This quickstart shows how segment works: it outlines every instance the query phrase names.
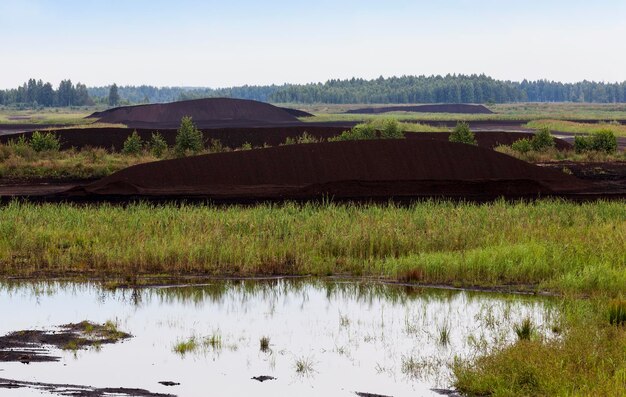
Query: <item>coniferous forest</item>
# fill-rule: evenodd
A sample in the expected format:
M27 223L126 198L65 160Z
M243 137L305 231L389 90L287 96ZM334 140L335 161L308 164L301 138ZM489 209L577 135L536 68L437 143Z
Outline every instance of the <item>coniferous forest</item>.
M230 97L278 103L318 103L339 104L362 103L366 104L409 103L503 103L526 102L569 102L614 103L626 102L626 82L610 83L585 81L573 83L566 83L544 80L530 81L524 80L520 82L497 80L484 75L448 75L444 76L406 76L385 78L381 77L371 80L353 78L345 80L330 80L324 83L272 85L264 86L244 86L214 89L210 88L135 86L114 86L120 102L110 100L112 86L88 87L80 83L74 84L69 80L64 80L56 87L42 81L33 79L14 89L0 90L0 105L29 107L76 106L153 103L212 97Z

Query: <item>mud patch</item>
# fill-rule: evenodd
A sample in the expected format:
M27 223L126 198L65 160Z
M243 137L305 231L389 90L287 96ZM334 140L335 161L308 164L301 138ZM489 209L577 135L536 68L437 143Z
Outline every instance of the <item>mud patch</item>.
M88 386L61 384L57 384L23 381L0 378L0 389L14 389L25 388L47 392L62 396L87 397L103 397L107 396L130 397L176 397L170 394L153 393L144 389L124 388L96 388Z
M27 330L12 332L0 338L0 362L20 362L27 364L34 362L50 362L59 361L60 357L52 355L48 348L52 347L65 350L77 350L89 347L98 347L105 344L113 344L131 338L130 334L118 330L116 325L110 322L99 324L84 321L79 323L66 324L53 331L37 330Z

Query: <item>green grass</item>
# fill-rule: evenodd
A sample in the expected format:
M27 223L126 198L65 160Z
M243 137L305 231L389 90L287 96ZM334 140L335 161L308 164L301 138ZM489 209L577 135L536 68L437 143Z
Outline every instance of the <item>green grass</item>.
M11 145L0 144L0 178L17 179L36 179L40 178L65 179L82 179L103 177L130 166L142 163L159 160L148 152L143 152L137 156L125 155L121 153L113 153L103 148L87 148L80 150L72 150L37 152L27 147L17 148Z
M179 274L228 275L329 275L334 274L380 277L410 282L462 286L505 286L514 289L548 290L560 293L618 295L626 292L626 205L620 201L579 204L555 201L510 204L502 201L483 205L428 201L405 207L382 205L297 204L217 207L205 206L132 204L124 207L107 205L90 206L11 203L0 209L0 274L27 276L56 274L79 275Z
M94 121L84 119L94 112L103 109L94 107L60 108L27 109L23 110L14 109L10 108L0 107L0 124L46 124L73 125L88 124Z
M471 396L623 396L626 389L626 327L617 327L610 325L605 316L605 299L587 301L565 300L563 312L565 333L563 337L555 338L520 338L514 343L500 346L494 351L490 351L474 360L457 361L454 366L455 385L461 392Z
M587 151L578 153L574 150L558 150L554 148L541 151L537 151L531 150L527 152L523 153L513 150L511 146L502 145L495 148L495 150L513 157L532 163L537 163L553 161L591 162L603 162L626 161L626 150L619 150L614 153L609 153L597 151Z
M550 103L517 103L513 104L496 104L486 106L496 114L465 114L396 112L374 115L343 114L346 110L364 107L377 107L389 105L298 105L291 104L291 106L313 113L315 117L302 118L303 121L365 121L393 116L401 121L412 120L427 120L438 121L451 120L461 121L484 120L524 120L528 121L545 119L568 120L607 120L626 119L626 104Z
M626 126L618 123L585 123L555 120L538 120L534 121L531 121L524 126L531 129L549 128L552 131L566 132L584 134L590 134L601 131L606 130L612 131L616 137L626 137Z

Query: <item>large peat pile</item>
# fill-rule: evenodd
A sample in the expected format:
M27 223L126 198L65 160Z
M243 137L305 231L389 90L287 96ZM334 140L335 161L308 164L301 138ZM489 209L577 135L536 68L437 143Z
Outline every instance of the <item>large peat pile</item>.
M226 125L230 127L264 125L270 124L275 125L290 123L299 123L298 119L288 111L266 103L250 100L223 98L208 98L206 99L191 100L169 103L119 107L100 112L94 113L88 117L107 123L119 123L134 127L148 126L175 127L179 125L182 117L190 116L198 126L203 127Z
M72 197L100 198L105 197L142 197L165 198L190 197L229 201L301 199L332 197L339 199L370 199L437 197L452 197L474 199L489 199L497 197L534 197L580 191L589 187L586 183L556 170L542 168L485 148L434 140L376 140L294 145L255 150L213 154L149 163L130 167L93 183L73 189L63 194Z

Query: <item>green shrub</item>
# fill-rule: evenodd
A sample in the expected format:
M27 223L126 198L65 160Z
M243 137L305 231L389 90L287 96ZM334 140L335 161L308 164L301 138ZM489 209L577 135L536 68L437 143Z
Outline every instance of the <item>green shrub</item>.
M592 134L591 139L592 144L591 146L591 150L599 151L609 153L614 153L617 149L617 140L614 134L611 130L601 130Z
M542 128L536 132L530 141L533 150L538 151L542 151L546 150L555 146L555 142L553 136L548 128Z
M180 157L186 155L190 152L194 154L204 150L204 141L202 132L194 125L191 117L185 115L181 120L181 124L176 136L175 149L176 155Z
M28 142L24 135L20 135L17 140L11 139L8 141L7 146L9 148L9 152L11 152L17 156L28 159L31 159L35 154L33 149Z
M244 142L237 150L242 151L248 150L252 150L253 149L252 145L248 142Z
M157 158L161 158L168 148L168 146L165 140L161 134L157 131L158 132L152 133L151 139L149 143L150 148L150 152Z
M474 133L470 129L468 123L464 122L458 122L454 129L449 136L449 141L452 142L468 144L473 145L477 145Z
M53 133L42 133L36 130L32 135L29 144L30 146L35 152L52 151L58 152L60 149L60 141L58 137Z
M143 148L143 142L141 138L138 134L136 129L125 141L123 145L122 152L123 154L132 155L136 155L140 154Z
M514 142L511 146L512 149L520 153L527 153L533 149L531 142L531 140L527 138L523 138Z
M382 126L380 137L384 139L404 139L404 134L400 124L396 119L384 119L383 122L383 128Z
M305 131L303 134L297 137L287 137L283 145L303 144L314 143L318 143L323 141L323 139L319 139Z
M329 141L339 141L362 140L366 140L377 139L378 137L375 127L372 123L365 123L361 124L358 124L350 130L342 132L339 136L329 139Z
M581 153L592 150L591 149L591 139L588 137L576 135L574 139L574 148L576 152L577 153Z
M581 153L587 151L595 151L609 153L614 153L617 149L617 140L614 134L611 130L602 130L595 132L589 136L576 136L574 140L574 145L576 153Z
M219 139L210 139L209 144L209 152L212 153L219 153L224 152L231 149L228 148L223 146L223 145Z

